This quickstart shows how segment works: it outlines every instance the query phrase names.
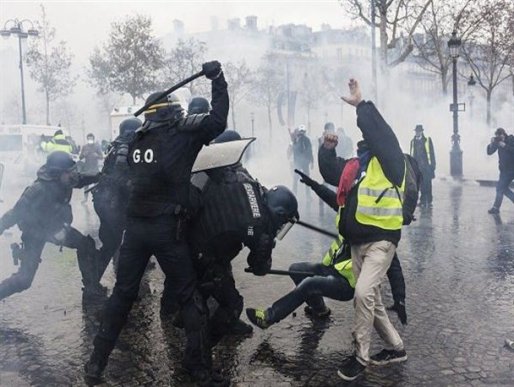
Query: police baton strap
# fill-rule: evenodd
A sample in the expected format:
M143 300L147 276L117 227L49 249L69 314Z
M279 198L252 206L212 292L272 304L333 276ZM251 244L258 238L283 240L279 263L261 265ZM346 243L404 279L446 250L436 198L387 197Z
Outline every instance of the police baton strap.
M150 101L137 111L134 114L135 117L137 117L151 106L164 99L168 96L167 95L182 87L192 81L204 75L204 71L199 71L201 72L196 73L173 86L159 95L154 99Z
M316 275L316 274L312 272L294 271L272 269L271 269L266 272L266 274L282 275L286 275L288 276L293 275L306 276L311 277ZM248 267L243 270L247 273L253 273L253 272L252 268Z
M317 232L319 233L333 238L337 240L338 236L337 234L318 227L302 221L299 220L294 223L297 224L298 224L304 227Z

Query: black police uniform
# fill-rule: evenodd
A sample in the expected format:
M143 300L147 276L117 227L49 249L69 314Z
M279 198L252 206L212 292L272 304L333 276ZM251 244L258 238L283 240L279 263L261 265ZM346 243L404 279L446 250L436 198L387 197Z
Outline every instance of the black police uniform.
M187 243L183 231L185 227L184 216L189 204L189 181L193 164L200 149L225 129L229 106L227 86L218 63L217 71L212 82L212 111L208 114L184 117L175 115L171 104L164 108L150 109L145 116L146 122L138 132L130 147L129 161L132 186L127 209L127 224L120 251L117 279L112 295L108 301L100 329L94 341L95 348L86 369L86 378L99 378L117 338L126 321L130 310L137 296L140 282L150 257L154 255L171 284L173 296L180 304L186 328L186 348L183 365L196 377L210 371L211 363L210 350L207 346L206 327L206 313L201 297L196 290L196 277Z
M190 235L190 245L197 258L195 262L204 297L212 296L219 305L212 317L210 323L213 342L217 341L224 335L232 331L238 322L243 308L243 298L236 288L232 272L231 262L246 245L250 250L247 260L254 273L264 275L271 267L272 259L271 255L277 227L273 224L271 215L264 199L265 190L240 164L233 167L220 168L209 172L209 179L201 191L202 208L192 222L192 231Z
M99 285L96 279L96 260L98 256L94 241L90 236L85 236L71 226L73 218L70 202L73 188L81 188L98 180L98 175L90 176L78 175L78 183L73 186L66 186L60 182L59 178L49 172L46 166L42 166L37 173L37 178L33 184L27 187L13 208L3 215L0 219L0 234L5 230L17 224L21 231L22 248L15 253L21 262L18 272L0 283L0 300L30 287L41 260L41 254L46 242L70 248L77 249L77 256L85 292L91 291Z
M130 142L134 139L134 131L118 136L111 144L105 159L101 177L99 182L93 190L93 201L95 210L100 220L99 237L102 243L100 250L100 261L99 280L100 280L111 259L114 255L120 246L126 221L126 212L130 190L129 168L128 159Z

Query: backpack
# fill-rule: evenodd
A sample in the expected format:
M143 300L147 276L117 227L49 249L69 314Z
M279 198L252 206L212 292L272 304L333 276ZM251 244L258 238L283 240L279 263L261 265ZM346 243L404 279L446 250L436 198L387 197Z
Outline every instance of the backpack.
M404 155L406 167L405 176L405 185L404 196L402 202L403 225L409 225L412 221L416 220L414 214L417 204L419 195L419 191L422 179L422 173L416 160L411 156L407 154ZM395 187L399 196L400 196L398 189Z

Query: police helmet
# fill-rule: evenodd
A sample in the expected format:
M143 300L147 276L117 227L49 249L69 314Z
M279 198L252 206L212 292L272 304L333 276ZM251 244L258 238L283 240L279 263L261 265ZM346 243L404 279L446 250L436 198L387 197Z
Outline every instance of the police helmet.
M76 164L72 157L69 153L62 151L52 151L47 157L45 166L49 174L53 176L58 176L63 172L75 170Z
M227 129L219 135L213 140L213 143L222 143L234 141L241 140L241 137L237 131Z
M193 97L188 106L188 114L197 114L208 113L210 110L210 104L208 100L206 98L202 97Z
M164 97L156 101L154 101L158 96L163 94L165 92L153 92L146 100L145 104L152 103L144 113L145 115L145 120L159 122L181 119L184 115L184 110L180 103L180 99L175 94L171 93Z
M119 128L120 135L123 136L127 135L134 132L140 127L142 126L142 121L137 118L133 117L124 120L120 123Z
M266 203L271 212L277 226L279 226L291 221L293 222L299 219L298 204L296 197L288 188L282 185L278 185L270 188L265 194Z

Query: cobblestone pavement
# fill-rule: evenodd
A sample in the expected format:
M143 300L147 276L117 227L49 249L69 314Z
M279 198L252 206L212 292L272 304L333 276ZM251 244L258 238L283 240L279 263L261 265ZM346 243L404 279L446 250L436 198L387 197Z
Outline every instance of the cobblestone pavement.
M514 206L506 200L500 217L487 214L487 210L494 197L494 189L476 185L437 181L434 185L435 204L433 209L418 213L418 221L406 228L398 251L406 277L409 325L402 328L395 315L390 317L404 339L409 358L406 363L380 368L368 367L364 376L350 385L514 385L514 353L502 346L506 337L514 338ZM0 303L0 386L82 386L82 366L88 357L101 306L82 304L79 273L74 252L47 244L43 254L43 261L31 288ZM352 304L328 301L333 313L327 322L313 322L299 309L296 314L265 331L256 330L250 338L225 339L215 350L216 361L228 371L235 386L330 386L344 384L336 375L338 366L351 349ZM137 304L106 369L107 386L187 386L191 384L179 365L183 334L159 318L159 303L163 277L158 268L147 273ZM320 259L331 240L296 225L274 251L274 268L286 268L294 261ZM276 276L257 277L244 273L245 254L234 260L234 272L247 306L266 306L293 287L289 278ZM80 204L81 194L77 192L74 199L75 227L94 235L97 222L91 203L86 206ZM11 262L9 244L18 240L19 234L13 230L0 237L1 264L0 279L4 279L16 269ZM313 199L310 208L301 211L303 220L332 229L334 213L326 207L320 218L317 199ZM114 275L110 269L103 283L112 288ZM14 198L3 198L7 201L0 205L1 214L8 208ZM385 285L383 290L386 303L391 303L389 287ZM380 339L374 335L372 352L380 349Z

